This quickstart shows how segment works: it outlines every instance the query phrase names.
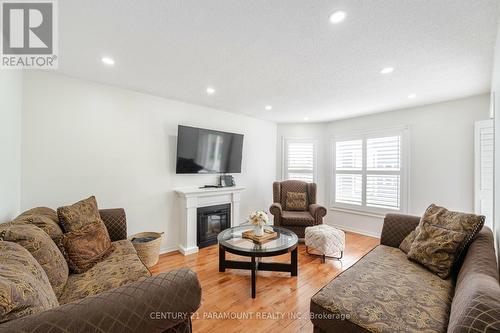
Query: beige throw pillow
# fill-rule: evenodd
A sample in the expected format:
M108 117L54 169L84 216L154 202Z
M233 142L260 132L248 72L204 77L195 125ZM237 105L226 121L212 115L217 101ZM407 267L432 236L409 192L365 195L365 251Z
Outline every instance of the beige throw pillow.
M399 247L403 252L408 253L413 242L419 231L418 231L423 222L427 222L433 225L440 226L454 231L463 232L467 235L463 241L459 246L457 254L457 258L460 259L465 253L473 238L474 238L484 225L485 217L480 215L450 211L443 207L431 204L426 210L422 217L418 227L408 235L402 242Z
M62 253L52 239L41 229L34 225L28 224L20 224L6 223L0 225L0 240L17 243L30 252L30 253L36 260L44 270L53 289L56 295L60 296L67 282L69 273L68 266Z
M20 245L12 242L0 241L0 323L12 320L47 310L59 306L58 301L46 274L42 267L28 251Z
M57 210L59 221L63 228L65 232L75 231L80 229L86 225L94 222L100 220L100 216L96 200L94 196L91 196L72 205L63 207L59 207Z
M286 210L291 211L303 211L307 210L307 200L306 193L294 192L287 192L286 195Z
M439 226L433 225L425 221L418 227L418 231L407 255L408 258L421 264L444 279L449 277L460 247L469 234L463 232L455 231Z

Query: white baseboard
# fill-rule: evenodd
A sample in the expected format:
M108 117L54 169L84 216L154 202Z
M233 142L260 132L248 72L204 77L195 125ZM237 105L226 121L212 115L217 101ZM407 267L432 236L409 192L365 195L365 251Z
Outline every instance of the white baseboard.
M176 246L170 246L168 247L161 247L160 250L160 254L164 254L174 252L178 252L178 247Z
M378 238L382 237L380 233L376 233L369 231L359 229L337 224L327 224L334 227L347 231L360 234L367 236Z

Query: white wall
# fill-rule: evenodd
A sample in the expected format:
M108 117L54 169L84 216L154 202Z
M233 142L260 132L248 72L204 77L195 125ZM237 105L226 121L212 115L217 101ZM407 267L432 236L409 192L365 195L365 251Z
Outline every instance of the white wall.
M272 183L275 179L276 161L276 124L269 122L203 107L152 96L48 73L31 72L25 75L24 83L22 171L22 210L43 204L54 208L74 202L90 195L96 195L100 208L123 207L126 211L130 234L142 231L163 231L167 234L163 244L163 250L174 249L178 243L179 220L176 213L174 187L197 186L216 183L217 175L175 175L176 136L178 124L210 128L241 133L245 135L244 139L242 173L235 176L237 184L248 186L241 199L241 216L245 217L253 209L268 209L272 201Z
M13 218L19 213L20 203L21 175L21 118L22 96L22 72L14 70L0 70L0 222L5 222Z
M495 180L494 193L494 226L496 239L498 262L500 264L500 23L499 25L497 35L495 54L494 58L495 60L492 81L492 107L494 108L495 138L495 169L494 176ZM500 265L499 266L499 272L500 270Z
M325 125L311 124L288 124L278 125L278 141L284 136L299 137L304 134L316 133L316 137L322 137L324 142L319 152L324 156L319 165L318 190L323 193L321 203L329 207L330 187L330 157L329 141L332 136L367 130L382 129L405 125L409 126L410 140L410 164L408 213L420 215L430 203L436 203L454 210L473 211L474 197L474 121L488 119L489 113L489 94L420 107L388 112L331 122ZM379 236L382 228L383 218L329 210L326 222L346 229L371 235ZM278 146L279 156L283 154ZM320 134L322 125L325 132Z

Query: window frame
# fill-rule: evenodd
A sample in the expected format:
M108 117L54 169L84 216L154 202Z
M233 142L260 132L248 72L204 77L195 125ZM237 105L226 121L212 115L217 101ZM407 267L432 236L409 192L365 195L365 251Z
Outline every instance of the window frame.
M313 138L307 138L287 137L283 136L282 139L282 161L281 165L282 169L281 177L282 181L289 180L288 175L288 144L292 142L293 143L312 143L313 145L313 183L316 183L317 179L318 170L318 163L317 165L318 157L318 140Z
M355 213L365 215L381 217L388 213L407 213L409 208L408 206L409 198L409 183L410 165L409 161L410 155L409 146L409 130L408 126L400 126L400 127L372 130L332 136L330 140L330 165L328 178L330 187L330 210ZM372 207L366 206L366 199L367 175L374 174L382 174L393 175L399 173L392 171L367 171L367 140L374 138L389 137L390 136L401 136L400 154L401 158L400 163L400 209L395 209ZM351 140L362 140L362 166L361 171L341 171L337 174L362 174L362 190L361 205L342 203L336 202L336 177L337 173L336 166L336 143L339 141L348 141Z

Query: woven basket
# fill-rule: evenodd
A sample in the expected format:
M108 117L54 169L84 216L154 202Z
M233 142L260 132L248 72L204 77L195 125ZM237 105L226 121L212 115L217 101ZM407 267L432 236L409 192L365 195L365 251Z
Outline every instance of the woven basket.
M148 237L154 237L155 239L151 241L143 243L132 243L139 257L142 261L147 267L152 267L158 262L161 242L163 232L159 233L155 232L141 232L143 233L138 233L131 236L129 238L130 241L135 238Z

